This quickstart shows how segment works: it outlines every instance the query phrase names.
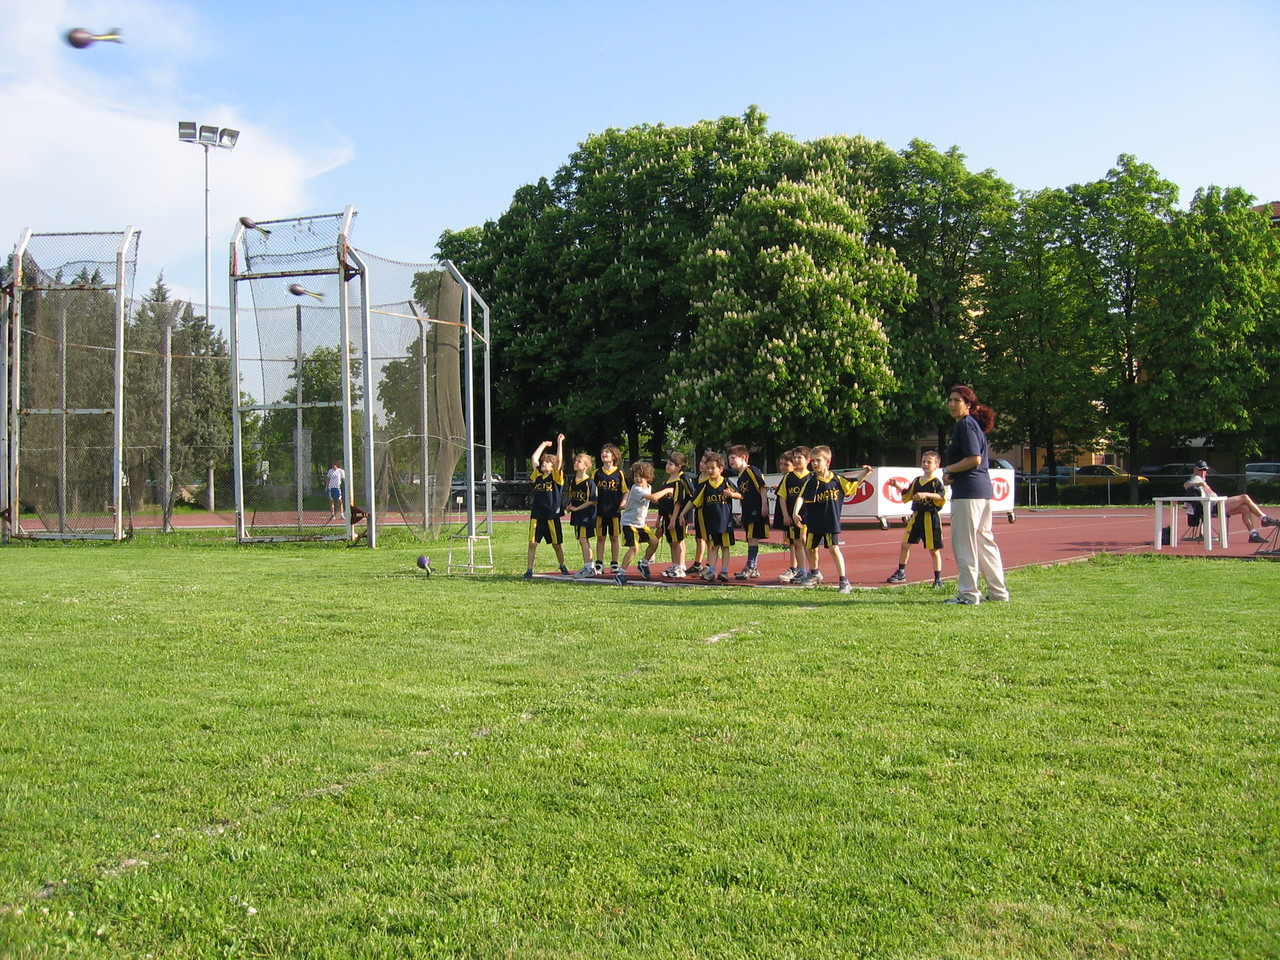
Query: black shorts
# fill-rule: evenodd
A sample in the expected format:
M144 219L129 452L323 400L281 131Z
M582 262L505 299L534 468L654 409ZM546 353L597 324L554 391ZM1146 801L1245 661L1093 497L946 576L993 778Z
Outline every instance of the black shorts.
M581 540L589 540L595 536L595 522L591 521L584 524L573 524L576 539Z
M595 527L597 536L606 536L615 537L621 535L621 520L620 516L613 516L611 517L597 517Z
M941 548L943 544L941 522L937 511L918 511L913 513L909 519L903 541L907 544L923 543L926 549L932 550Z
M563 541L561 519L557 517L549 519L531 519L529 530L529 543L533 544L542 542L554 545Z
M648 545L654 542L655 538L653 531L647 527L627 527L623 528L624 546L628 548L634 547L638 544Z
M745 539L767 539L769 535L768 523L763 519L756 519L742 522L742 534Z
M839 546L839 534L832 532L808 531L805 538L805 544L809 550L814 550L820 547L824 547L833 548Z
M732 547L735 543L734 531L730 530L725 532L713 533L706 533L702 538L710 545L714 547Z

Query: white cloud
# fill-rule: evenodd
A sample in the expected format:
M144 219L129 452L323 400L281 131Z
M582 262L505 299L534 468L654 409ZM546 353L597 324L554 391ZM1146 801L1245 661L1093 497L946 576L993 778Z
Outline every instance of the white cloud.
M240 129L242 135L234 151L213 150L210 157L211 221L215 302L225 302L225 247L240 214L266 220L308 212L307 181L350 160L351 146L293 144L280 139L237 104L212 104L183 89L184 60L201 57L200 22L190 9L164 0L84 3L0 0L0 102L5 104L7 134L0 138L0 175L5 201L0 207L0 250L9 251L26 227L38 232L114 230L130 225L141 231L137 294L143 294L161 268L178 295L203 298L203 149L177 141L177 121L190 120ZM95 31L124 27L124 45L101 43L76 51L61 39L66 30L79 25Z

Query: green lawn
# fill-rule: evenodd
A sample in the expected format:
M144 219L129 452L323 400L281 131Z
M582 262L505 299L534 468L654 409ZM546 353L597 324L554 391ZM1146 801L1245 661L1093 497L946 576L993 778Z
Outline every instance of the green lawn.
M523 581L523 524L500 527L494 576L445 576L442 546L430 545L437 572L427 579L412 564L423 545L388 531L378 552L325 544L234 546L216 535L145 536L127 544L16 544L0 549L5 575L0 608L0 957L70 957L881 958L1259 958L1280 956L1280 632L1275 625L1280 567L1267 562L1135 557L1011 573L1014 602L955 609L926 587L860 592L702 588L657 590Z

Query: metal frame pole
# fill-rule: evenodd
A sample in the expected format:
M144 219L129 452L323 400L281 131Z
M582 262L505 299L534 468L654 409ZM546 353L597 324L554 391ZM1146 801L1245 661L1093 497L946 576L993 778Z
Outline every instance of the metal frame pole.
M363 354L362 378L364 413L362 429L364 441L365 493L366 538L369 549L376 548L377 533L376 482L375 473L373 404L374 392L372 362L373 360L369 280L367 267L355 249L347 244L346 255L354 264L358 272L360 300L361 349Z
M349 302L345 274L351 224L355 209L350 205L345 208L336 246L340 317L342 341L340 352L343 446L343 460L347 478L345 522L347 538L351 539L353 532L351 494L354 476L353 463L354 455L351 432L352 425L351 410L352 400L350 386L350 339Z
M12 387L9 392L6 414L9 426L8 498L5 505L9 511L8 529L12 535L20 530L20 460L21 426L18 414L21 394L21 333L22 323L21 300L23 266L27 249L32 235L31 228L26 228L15 250L13 282L10 308L12 320L9 330L11 350L10 369Z
M126 252L134 237L134 228L130 225L125 228L124 235L117 253L115 339L113 434L113 499L115 506L114 537L117 541L123 539L124 503L124 427L125 405L124 380L125 354L125 272Z
M231 243L229 256L230 350L231 365L230 380L232 419L234 505L236 517L236 537L238 543L243 543L246 539L242 458L242 411L240 393L241 371L238 299L238 245L246 228L238 223Z

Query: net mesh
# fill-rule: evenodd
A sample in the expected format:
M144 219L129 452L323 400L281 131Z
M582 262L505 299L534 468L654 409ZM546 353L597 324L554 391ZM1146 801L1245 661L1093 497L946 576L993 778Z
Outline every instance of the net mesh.
M122 511L123 536L132 532L130 473L122 463L122 499L117 503L114 475L116 422L124 399L116 387L115 364L126 331L117 307L129 298L136 268L138 233L100 233L31 234L19 264L10 264L15 274L14 366L15 436L10 439L16 482L8 491L18 502L10 505L16 535L76 538L113 537L117 534L116 515ZM118 271L117 258L123 249L123 271Z
M440 265L399 263L363 253L346 257L340 215L262 223L242 236L244 286L250 290L251 309L239 309L237 332L246 533L252 540L346 536L346 517L333 511L325 481L333 464L346 465L345 450L349 441L351 456L342 507L368 511L370 489L379 524L392 521L433 536L446 519L451 479L464 443L460 366L462 288ZM353 260L365 264L369 323L367 350L361 318L367 314ZM372 450L364 449L366 411L373 417ZM343 284L349 308L342 311Z
M360 252L370 276L370 368L375 429L373 439L376 503L381 522L398 522L434 535L450 518L447 513L455 504L450 485L465 447L465 425L461 384L464 288L438 264L405 264Z

